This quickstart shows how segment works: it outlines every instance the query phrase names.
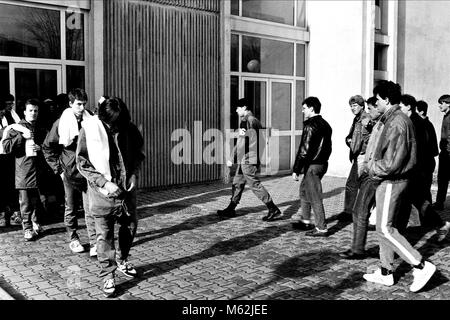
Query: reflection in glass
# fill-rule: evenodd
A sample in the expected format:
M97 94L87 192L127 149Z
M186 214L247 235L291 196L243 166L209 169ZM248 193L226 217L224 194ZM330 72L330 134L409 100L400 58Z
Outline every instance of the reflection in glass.
M9 64L6 62L0 62L0 97L4 96L6 94L10 93L9 74Z
M304 0L297 0L297 26L300 27L306 27L306 8L305 10L306 5L306 1Z
M70 91L71 89L78 88L85 89L85 71L83 66L67 66L67 91Z
M266 109L267 105L266 96L266 83L259 81L253 81L245 80L244 83L244 97L248 99L250 105L253 111L254 116L260 120L262 126L266 128Z
M231 37L231 58L230 56L231 62L231 71L239 71L239 36L235 34L232 34Z
M48 98L54 98L57 94L57 70L28 69L22 68L17 68L15 71L15 87L16 109L17 113L22 117L23 116L24 104L27 99L36 98L41 101L43 101Z
M294 1L290 0L242 0L242 16L262 20L280 23L284 24L293 25L294 23Z
M300 77L305 77L305 45L303 44L297 44L296 61L296 75Z
M291 122L291 83L282 83L272 82L272 105L271 118L272 122L271 126L273 129L284 130L290 130L291 126L290 122Z
M294 44L286 42L246 36L242 36L242 72L264 73L268 74L293 75L294 49Z
M3 4L0 4L0 55L26 57L60 59L60 11Z
M270 164L271 168L274 172L282 170L290 170L291 168L290 164L291 152L291 136L275 136L270 139L272 139L270 151Z
M231 0L231 14L234 15L239 15L239 0Z
M302 130L303 128L303 118L302 107L302 103L305 98L305 81L299 80L300 81L296 81L296 108L295 106L296 114L296 122L295 129L298 130Z
M239 78L236 76L231 76L230 91L230 128L233 129L238 129L239 125L239 118L236 112L236 105L239 98Z
M82 13L74 12L66 12L66 59L71 60L76 60L80 61L84 60L84 16Z

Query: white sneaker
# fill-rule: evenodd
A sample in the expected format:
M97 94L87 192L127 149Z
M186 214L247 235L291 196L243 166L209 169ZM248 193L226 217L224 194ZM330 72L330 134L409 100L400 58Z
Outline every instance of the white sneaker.
M118 262L117 263L117 270L121 272L126 276L132 278L136 277L137 276L137 272L132 264L125 260L122 263Z
M414 279L412 284L410 287L410 291L415 292L416 292L423 288L430 279L435 272L436 270L436 266L431 263L427 261L425 261L423 269L413 268L413 275Z
M32 222L32 227L34 231L36 234L40 234L43 233L44 229L43 228L40 224L33 221Z
M448 221L446 221L444 226L437 230L437 237L438 235L437 241L440 242L444 240L447 236L449 232L450 228L450 222Z
M77 240L72 240L69 245L70 249L75 253L80 253L84 251L84 247L81 245L80 241L76 239Z
M35 230L27 229L24 232L24 237L26 241L30 241L35 240L35 239L37 235L34 231Z
M374 273L370 274L365 274L364 273L363 278L367 281L384 285L388 286L392 286L394 283L393 273L386 275L382 275L381 270L379 267Z
M109 298L113 296L115 292L115 280L114 278L104 279L103 290L104 296Z
M95 245L91 247L90 250L90 257L94 257L97 256L97 245Z

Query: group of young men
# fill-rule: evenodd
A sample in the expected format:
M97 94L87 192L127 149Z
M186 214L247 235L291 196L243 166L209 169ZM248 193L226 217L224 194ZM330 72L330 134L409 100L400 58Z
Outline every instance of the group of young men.
M444 221L436 211L442 209L445 201L449 179L450 131L450 94L439 98L440 109L445 114L442 127L439 158L438 183L439 189L435 204L431 204L431 188L435 163L434 157L438 155L436 134L433 126L427 117L427 104L407 94L402 94L400 85L390 81L380 81L373 90L373 96L366 101L359 94L350 98L349 103L351 110L355 116L349 133L345 141L350 150L349 158L352 164L346 186L344 211L338 215L339 220L353 220L353 241L350 249L340 253L343 259L365 259L368 255L365 250L370 213L376 214L376 229L379 240L379 255L381 267L374 272L363 276L367 281L390 286L394 284L394 253L398 255L413 267L413 281L409 290L416 292L422 289L435 272L436 267L422 256L408 241L404 235L413 205L419 213L421 226L424 230L435 229L439 242L445 239L450 229L450 222ZM329 235L325 217L321 180L327 171L329 157L332 151L331 126L320 116L321 104L317 97L308 97L301 104L304 117L303 133L292 171L292 177L296 182L303 173L300 189L301 212L299 220L292 223L294 229L306 231L305 235L315 237L325 237ZM270 196L255 174L260 164L255 154L258 136L257 131L261 126L258 120L253 116L249 102L245 98L238 101L236 113L240 116L240 134L227 166L231 166L236 154L244 155L237 158L238 169L233 181L231 201L227 209L217 211L220 217L233 217L244 186L247 181L255 195L267 205L269 212L262 220L272 221L282 218L283 214L273 203ZM311 218L311 210L314 215L314 225ZM368 112L364 111L367 102Z
M12 123L4 120L1 132L1 160L16 161L12 171L15 175L15 187L19 192L20 212L25 241L36 240L44 231L41 225L44 198L41 189L50 174L60 175L64 187L65 207L64 218L69 240L69 247L75 254L85 251L78 234L78 200L81 196L89 243L91 257L97 256L101 269L99 274L103 279L103 293L109 297L115 294L115 270L118 270L128 277L135 277L137 273L132 264L127 260L137 228L136 205L136 186L138 173L144 157L142 135L132 122L127 106L119 97L103 97L99 100L96 115L86 109L87 95L83 89L73 89L68 94L68 106L54 123L48 132L39 120L39 104L38 100L30 99L26 101L23 119L17 119ZM117 221L120 225L117 252L114 243L114 226ZM8 120L8 110L2 100L0 115ZM2 203L1 212L8 205ZM11 186L7 185L12 196Z

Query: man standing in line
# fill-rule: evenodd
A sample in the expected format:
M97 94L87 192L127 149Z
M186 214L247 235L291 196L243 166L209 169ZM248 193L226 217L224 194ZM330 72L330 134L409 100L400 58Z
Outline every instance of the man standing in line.
M46 169L50 170L47 165L41 150L41 145L45 137L46 133L45 129L38 126L37 121L39 109L37 100L30 99L25 102L24 119L19 122L20 126L28 129L19 131L18 128L9 130L2 142L3 146L4 152L13 154L15 158L16 171L15 182L16 187L19 191L19 200L25 241L33 241L43 230L40 224L44 210L45 197L40 193L40 189L45 179Z
M439 144L440 151L439 155L438 176L437 174L438 185L438 189L435 203L433 205L436 210L443 210L447 194L448 186L450 178L450 95L446 94L441 96L438 100L440 110L444 115L442 122L440 143Z
M260 157L259 153L260 137L262 127L259 121L253 114L248 103L247 99L243 98L237 101L236 111L240 118L240 123L239 136L231 154L232 159L237 159L238 166L232 184L232 195L230 203L226 209L216 211L220 217L232 217L236 216L235 208L239 203L246 184L247 182L253 192L267 207L269 211L262 219L264 221L273 221L282 218L282 213L274 203L270 195L264 187L259 179L256 175L257 171L260 166ZM228 159L227 164L228 168L232 166L232 161Z
M300 221L292 224L293 228L301 230L309 230L305 235L317 237L324 237L328 236L328 231L325 219L325 215L323 203L323 196L321 180L327 171L328 165L328 160L332 150L332 142L331 140L332 130L328 122L324 120L320 114L321 108L321 104L318 98L312 96L305 99L302 103L302 110L304 117L304 124L301 142L298 150L293 168L292 178L297 181L300 174L304 174L300 187L300 194L301 208L302 212ZM311 222L311 208L314 212L315 228Z
M145 156L143 152L143 139L137 128L131 121L126 105L118 98L113 97L101 100L97 115L93 116L83 124L76 153L77 166L81 173L88 180L89 207L94 217L97 236L97 255L101 270L99 276L103 278L103 292L106 297L112 297L115 292L115 271L118 270L126 276L132 278L137 276L137 272L128 259L136 231L138 222L136 208L136 187L138 171ZM118 251L115 250L114 226L117 221L120 226L118 233Z
M412 204L418 210L421 224L422 227L429 227L436 228L439 242L445 239L450 229L450 222L443 221L437 212L432 208L431 203L427 201L427 194L431 190L427 189L426 175L429 170L429 163L435 158L429 149L432 143L429 139L425 125L425 120L420 117L416 111L416 100L412 95L405 94L401 96L400 107L401 111L409 117L413 124L416 136L417 152L417 163L415 168L415 172L411 176L410 186L408 192L409 195L405 201L405 205L400 218L398 228L401 233L405 231L409 220Z
M427 154L426 161L424 167L424 171L425 182L424 188L426 191L426 199L431 205L432 201L431 188L432 184L433 176L436 164L435 157L439 155L439 150L435 128L427 116L428 105L425 101L421 100L417 102L416 107L418 115L424 120L424 124L428 142L426 146L426 150L425 153Z
M69 103L69 107L64 110L60 118L55 121L44 142L43 147L44 154L47 162L55 173L61 175L64 187L65 197L65 207L64 220L68 235L69 241L69 247L73 253L80 253L84 251L84 247L81 245L77 231L78 227L77 209L78 205L77 200L81 194L85 216L85 220L90 246L90 257L96 256L96 242L95 223L89 208L89 201L87 193L87 184L86 180L79 172L76 166L75 155L78 142L79 132L84 121L92 116L86 109L87 95L83 89L73 89L68 93Z
M352 112L355 116L351 127L349 133L346 138L345 141L350 150L349 151L349 158L352 165L345 187L344 210L339 216L339 221L352 221L353 209L357 195L359 186L358 179L358 157L365 154L365 151L371 130L371 126L366 126L362 125L363 119L366 123L370 121L369 113L368 115L364 110L365 104L363 97L359 95L355 95L350 98L349 103Z
M372 91L377 98L377 108L384 113L376 125L368 146L366 152L367 169L370 177L377 181L378 185L376 189L377 219L376 229L379 240L381 266L374 273L364 274L363 278L367 281L390 286L394 285L393 268L395 252L405 261L413 266L413 281L409 291L416 292L423 288L435 272L436 268L431 262L425 261L421 254L400 234L397 228L397 222L401 209L402 203L407 195L407 188L417 162L417 150L416 139L413 125L411 121L400 109L401 89L400 85L389 81L382 80Z

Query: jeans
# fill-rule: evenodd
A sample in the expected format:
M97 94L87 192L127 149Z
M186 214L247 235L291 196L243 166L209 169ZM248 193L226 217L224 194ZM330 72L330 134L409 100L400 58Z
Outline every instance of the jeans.
M403 260L412 265L416 265L420 264L422 257L420 253L415 249L411 245L399 232L396 225L397 218L401 208L401 201L406 195L409 182L405 180L401 181L393 181L385 180L376 188L377 217L376 228L379 239L380 254L381 266L389 270L393 270L394 256L396 252Z
M32 229L32 221L39 224L42 219L42 213L44 212L44 208L45 196L41 195L37 187L32 189L19 189L19 200L20 210L22 218L22 222L23 230Z
M439 162L437 178L438 182L438 189L436 199L436 203L440 203L444 204L446 200L447 195L447 191L450 177L450 170L449 163L450 161L449 156L441 153L439 156Z
M95 228L97 236L97 256L101 270L99 276L108 278L113 276L117 267L114 237L114 226L116 222L119 224L118 241L117 260L121 262L127 259L137 230L136 194L135 190L128 192L124 200L109 198L92 189L89 185L88 192L90 209L95 219ZM125 209L126 208L128 215L126 214Z
M347 213L351 214L353 211L353 207L354 207L358 191L359 184L358 181L358 161L354 158L353 162L349 175L346 182L345 189L344 211Z
M325 221L325 214L323 204L323 194L321 180L327 171L328 163L324 164L312 164L307 167L304 176L300 185L300 196L302 212L301 219L304 220L310 220L311 214L311 207L314 213L315 224L317 228L323 230L327 228Z
M67 178L65 174L63 174L63 182L65 194L65 207L64 220L69 240L70 241L79 240L79 237L77 233L78 226L77 209L78 200L81 193L82 200L85 216L85 220L89 241L91 247L96 244L96 239L95 224L94 219L89 209L89 199L86 191L80 192L71 185Z
M360 254L364 253L367 236L367 231L369 218L370 214L370 210L375 200L376 183L371 179L369 177L367 173L363 173L359 179L360 183L359 192L358 192L353 210L353 231L352 252Z
M264 187L256 175L257 169L257 165L247 164L240 164L237 168L236 173L233 179L232 188L232 194L231 201L237 204L239 203L246 184L247 182L253 192L262 202L266 204L272 201L272 199L270 195Z

